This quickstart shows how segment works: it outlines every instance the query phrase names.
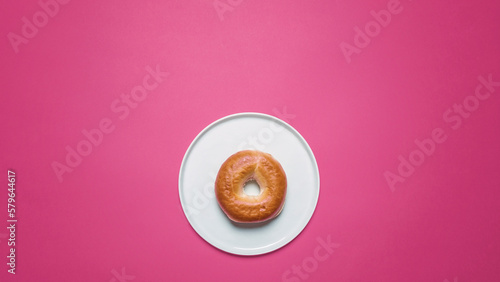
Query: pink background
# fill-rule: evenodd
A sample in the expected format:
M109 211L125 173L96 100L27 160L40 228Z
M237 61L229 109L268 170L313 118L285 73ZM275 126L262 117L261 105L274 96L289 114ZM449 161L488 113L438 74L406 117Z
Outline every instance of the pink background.
M355 27L364 28L373 18L369 11L387 9L387 1L228 1L234 5L219 18L212 1L74 1L59 5L59 11L15 52L7 34L11 32L22 36L23 16L31 22L36 11L43 11L36 0L24 1L2 1L0 32L1 36L0 168L4 190L0 197L0 281L120 281L115 274L130 274L123 281L281 281L284 275L290 281L303 281L297 274L286 273L299 266L310 281L500 281L500 86L455 130L442 117L448 108L474 94L480 75L500 82L500 4L496 1L401 1L402 12L392 15L391 22L347 63L339 45L344 42L354 45ZM289 123L301 133L314 151L321 174L321 190L317 210L306 228L294 241L276 252L256 257L241 257L224 253L205 242L190 226L180 207L177 181L182 158L191 141L206 126L220 117L249 110L277 116L286 109ZM80 131L97 128L101 119L110 118L116 128L59 183L51 162L65 163L66 146L74 147L85 138ZM429 138L434 128L442 128L448 137L403 183L397 183L393 193L384 176L385 171L397 172L399 154L406 158L417 148L414 141ZM109 108L113 101L142 83L148 65L171 74L122 120ZM16 275L7 274L7 171L11 167L17 174ZM328 238L340 245L326 260L313 262L318 238Z

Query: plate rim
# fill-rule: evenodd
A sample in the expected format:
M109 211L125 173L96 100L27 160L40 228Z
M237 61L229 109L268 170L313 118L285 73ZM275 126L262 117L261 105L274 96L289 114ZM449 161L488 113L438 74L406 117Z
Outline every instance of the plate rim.
M319 167L316 158L312 149L305 139L296 129L286 122L274 116L258 112L241 112L224 116L212 122L201 130L191 142L184 154L180 165L178 181L178 187L179 199L184 216L193 230L195 231L197 235L210 245L218 250L222 251L229 254L243 256L256 256L271 253L282 248L297 238L307 226L315 213L319 201L320 189L320 180ZM315 176L317 180L317 191L313 208L307 220L301 228L301 230L288 241L285 243L281 243L276 247L272 247L268 249L264 248L264 250L247 252L246 253L230 251L209 241L204 237L200 233L195 227L187 214L186 208L183 202L181 184L184 169L187 158L190 154L194 146L203 135L213 127L226 120L232 119L245 116L260 117L270 119L286 125L289 130L300 139L301 142L306 145L307 154L312 158L315 171Z

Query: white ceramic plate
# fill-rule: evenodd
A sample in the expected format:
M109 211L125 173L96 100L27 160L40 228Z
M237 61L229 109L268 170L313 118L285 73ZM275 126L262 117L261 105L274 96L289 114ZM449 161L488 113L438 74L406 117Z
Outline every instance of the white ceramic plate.
M181 204L188 221L197 233L210 244L226 252L239 255L257 255L267 253L278 249L293 240L306 226L313 214L319 197L319 174L317 164L312 151L302 136L293 128L282 120L268 115L257 113L240 113L225 117L214 122L199 133L188 149L181 165L179 179L179 192ZM214 186L215 178L222 163L231 155L243 149L256 149L269 153L280 162L287 176L287 193L284 208L278 217L264 224L246 225L232 223L220 208L214 194Z

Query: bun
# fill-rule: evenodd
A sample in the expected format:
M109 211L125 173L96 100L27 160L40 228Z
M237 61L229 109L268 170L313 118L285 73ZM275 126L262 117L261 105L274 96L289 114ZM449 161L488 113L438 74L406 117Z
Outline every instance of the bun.
M287 181L285 173L279 162L273 158L270 154L253 150L244 150L231 155L222 165L218 173L215 183L215 193L219 205L228 218L235 222L242 223L255 223L269 220L279 215L284 205L287 187ZM260 195L254 196L245 194L243 188L246 183L254 179L260 187Z

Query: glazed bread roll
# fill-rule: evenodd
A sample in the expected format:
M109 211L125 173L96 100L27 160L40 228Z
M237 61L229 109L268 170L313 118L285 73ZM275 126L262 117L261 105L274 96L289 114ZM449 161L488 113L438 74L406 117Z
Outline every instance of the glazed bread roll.
M217 200L222 210L232 221L240 223L256 223L269 220L279 215L284 205L287 187L287 181L285 173L279 162L273 158L270 154L254 150L244 150L231 155L222 165L215 180L215 192ZM244 193L244 185L250 180L255 180L260 188L260 194L255 196L248 195Z

